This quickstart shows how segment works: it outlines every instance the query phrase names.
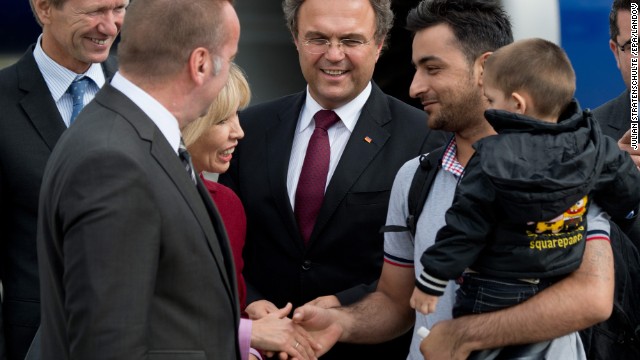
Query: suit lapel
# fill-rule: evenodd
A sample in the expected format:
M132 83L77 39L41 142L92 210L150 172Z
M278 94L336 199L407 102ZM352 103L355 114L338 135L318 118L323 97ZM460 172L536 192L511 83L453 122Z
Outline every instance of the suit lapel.
M151 155L165 171L192 210L205 235L208 246L215 260L231 299L235 298L235 291L230 281L233 271L229 272L229 265L225 263L225 255L228 263L232 260L227 252L223 256L223 249L227 248L226 234L225 230L219 231L217 235L213 224L223 230L220 219L217 215L211 217L205 205L206 201L211 202L206 193L206 197L202 196L186 172L179 158L162 134L154 124L152 120L129 99L107 83L96 96L96 101L122 115L136 130L142 139L151 142ZM209 204L212 208L210 213L215 213L213 205Z
M290 158L294 135L299 116L305 97L305 92L302 92L291 99L290 106L285 106L280 112L278 121L267 131L266 135L268 170L268 176L269 184L279 212L285 225L290 233L290 238L294 240L295 246L304 251L304 243L300 234L298 228L290 201L287 188L287 177Z
M113 56L109 56L101 65L105 78L106 83L110 83L111 80L115 74L118 68L117 61L115 57Z
M610 117L605 125L614 129L616 134L618 135L616 139L620 139L629 128L631 121L630 106L631 108L630 97L630 93L627 89L619 96L614 100L613 111Z
M220 268L220 262L216 261L220 272L228 274L226 281L227 286L226 287L230 297L233 298L233 294L237 294L235 274L231 259L233 258L229 244L229 240L227 232L219 212L209 193L199 177L197 177L198 182L197 186L197 190L200 197L202 199L211 222L214 226L213 229L216 233L221 253L224 259L230 259L224 262L225 269L224 270ZM208 238L210 248L215 258L215 247L210 238ZM230 283L228 277L232 278Z
M38 67L34 57L33 52L35 45L32 45L18 63L17 69L18 73L18 85L21 90L25 92L25 96L20 100L20 105L23 109L36 130L50 149L51 151L62 134L67 128L53 99L46 83ZM101 66L108 83L117 70L117 64L114 57L109 57Z
M37 65L33 56L33 45L27 51L27 53L19 62L17 66L18 78L18 85L21 90L25 92L25 96L20 100L20 105L35 128L51 151L52 150L62 133L66 130L66 126L53 99L44 79Z
M350 137L340 160L326 190L325 196L310 239L310 247L328 222L355 183L391 136L382 126L391 120L391 116L386 97L374 83L371 94L363 108L361 114ZM365 138L370 138L371 142L365 141Z
M224 281L225 286L229 294L234 294L226 267L222 244L226 238L226 232L216 232L213 226L214 218L210 217L205 205L206 198L201 195L182 165L180 160L161 133L157 130L152 141L151 154L157 161L176 186L193 212L205 235L208 246L215 260ZM218 226L222 226L221 223L216 221Z

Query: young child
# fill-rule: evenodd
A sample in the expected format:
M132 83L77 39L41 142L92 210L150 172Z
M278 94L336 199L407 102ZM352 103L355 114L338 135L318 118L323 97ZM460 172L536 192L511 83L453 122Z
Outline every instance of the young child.
M575 75L567 55L556 45L543 39L527 39L510 44L493 53L484 64L483 86L490 108L484 115L498 134L474 143L475 153L466 166L452 205L446 214L446 225L438 233L435 244L426 250L421 259L424 270L416 280L416 288L411 299L412 307L426 314L434 311L438 296L442 295L449 279L458 279L459 287L453 312L454 317L497 310L520 303L580 266L586 240L608 239L609 222L594 202L616 220L635 216L640 200L640 175L628 154L621 152L614 141L604 136L588 110L582 112L573 97L575 89Z

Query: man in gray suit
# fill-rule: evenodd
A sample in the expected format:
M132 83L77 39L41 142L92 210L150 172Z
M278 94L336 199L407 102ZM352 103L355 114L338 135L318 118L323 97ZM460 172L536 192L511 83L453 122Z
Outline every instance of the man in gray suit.
M239 35L239 20L230 2L221 0L136 0L128 7L119 50L120 70L83 111L73 126L61 137L48 162L43 179L37 240L42 300L42 355L49 359L240 359L238 329L239 315L234 273L227 237L218 213L201 181L194 175L188 154L181 144L180 128L204 114L227 80L230 62L236 54Z
M0 71L0 169L0 280L4 289L0 318L0 359L23 360L40 322L40 300L36 245L36 227L39 190L45 165L55 144L71 122L73 110L73 98L68 90L75 79L89 79L84 96L78 103L78 108L90 101L116 70L115 59L109 57L109 51L122 26L127 0L30 0L35 18L42 27L42 34L17 63Z

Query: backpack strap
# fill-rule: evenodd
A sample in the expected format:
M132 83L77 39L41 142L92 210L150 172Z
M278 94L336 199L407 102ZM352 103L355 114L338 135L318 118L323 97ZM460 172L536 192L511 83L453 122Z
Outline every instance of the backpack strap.
M441 160L446 148L443 146L419 157L419 165L414 174L408 194L408 208L409 214L406 220L406 226L394 225L383 226L380 232L400 232L409 231L414 237L416 232L416 227L419 216L422 211L431 187L441 163Z

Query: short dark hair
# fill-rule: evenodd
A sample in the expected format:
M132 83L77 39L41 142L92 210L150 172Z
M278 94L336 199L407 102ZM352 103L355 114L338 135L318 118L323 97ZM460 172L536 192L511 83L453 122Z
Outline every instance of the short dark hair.
M609 16L609 25L610 37L615 43L617 40L617 36L621 33L617 23L618 15L618 11L630 11L631 9L630 0L614 0Z
M510 20L507 14L502 8L497 1L489 0L424 0L408 14L406 28L413 33L441 24L448 24L461 47L470 65L483 53L494 51L503 46L513 42L513 38Z
M532 38L518 41L499 49L486 59L484 70L484 80L486 85L493 84L507 97L514 92L523 91L527 93L533 101L532 113L539 117L551 117L558 118L571 101L574 95L576 86L576 76L570 61L564 50L552 42L539 38Z

